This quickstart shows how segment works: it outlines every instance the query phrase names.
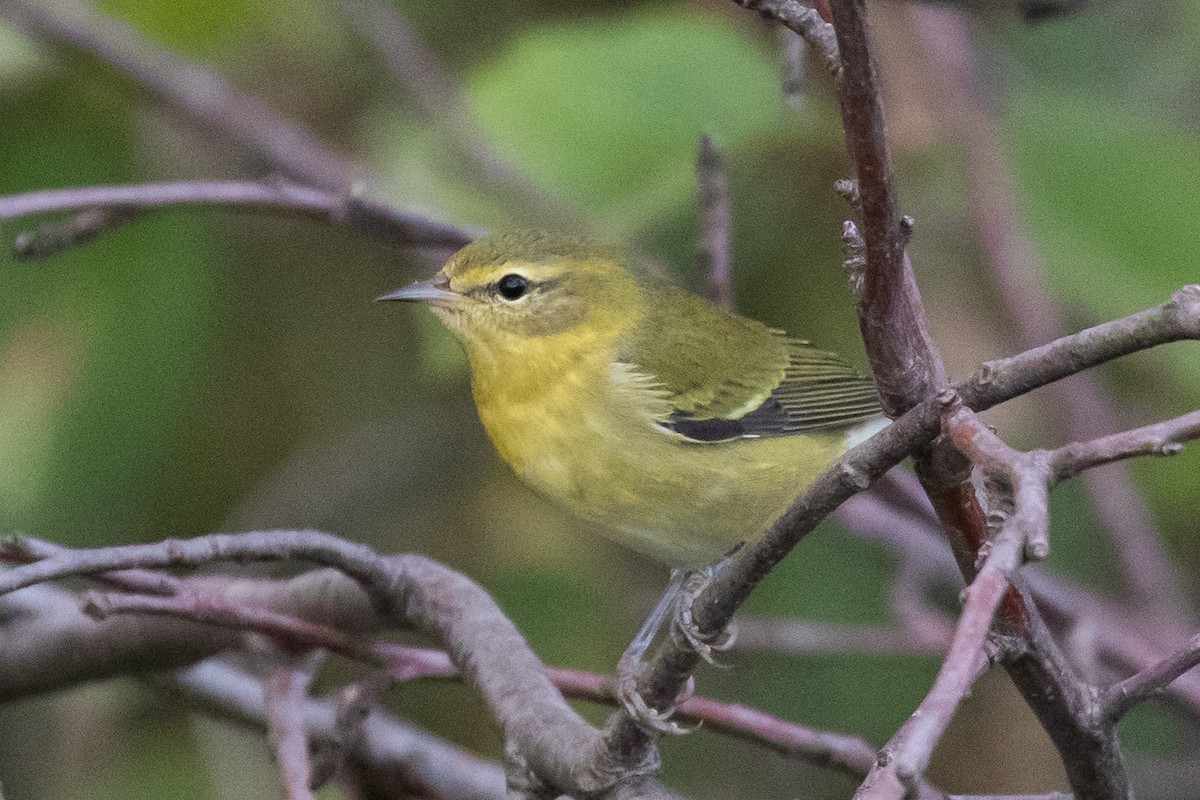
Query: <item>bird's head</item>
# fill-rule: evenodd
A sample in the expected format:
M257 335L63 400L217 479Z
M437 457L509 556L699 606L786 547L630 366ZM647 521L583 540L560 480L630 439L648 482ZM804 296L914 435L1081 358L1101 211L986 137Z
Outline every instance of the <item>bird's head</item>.
M637 317L643 299L639 283L626 268L620 252L585 240L532 231L517 231L485 237L460 250L432 279L417 282L378 299L392 301L423 301L471 351L478 348L491 352L518 352L550 336L615 334Z

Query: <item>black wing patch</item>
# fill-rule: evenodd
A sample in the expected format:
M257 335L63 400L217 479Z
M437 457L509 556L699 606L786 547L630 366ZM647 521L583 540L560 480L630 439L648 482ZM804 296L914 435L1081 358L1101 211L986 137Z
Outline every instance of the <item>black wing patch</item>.
M843 428L881 415L878 396L872 380L860 375L851 367L830 354L806 348L793 353L784 379L758 407L738 417L704 417L678 410L671 414L666 427L690 439L702 442L714 442L734 439L792 435Z

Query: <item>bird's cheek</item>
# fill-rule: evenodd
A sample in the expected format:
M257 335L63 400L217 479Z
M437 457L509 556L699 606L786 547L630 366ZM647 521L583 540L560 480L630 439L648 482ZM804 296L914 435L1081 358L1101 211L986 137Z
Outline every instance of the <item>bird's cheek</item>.
M463 326L463 315L460 309L452 306L430 304L429 307L431 312L448 328L453 332L457 334L461 333Z

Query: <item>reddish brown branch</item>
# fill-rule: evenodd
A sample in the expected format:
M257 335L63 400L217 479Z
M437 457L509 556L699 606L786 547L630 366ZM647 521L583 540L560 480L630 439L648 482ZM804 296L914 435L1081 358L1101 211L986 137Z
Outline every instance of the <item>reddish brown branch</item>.
M885 410L894 417L941 388L945 381L944 369L927 329L923 305L905 252L906 236L901 223L884 122L877 76L867 39L865 0L837 0L831 3L843 71L837 87L848 155L855 170L860 198L867 267L858 309L860 328Z
M1044 267L1034 244L1022 230L1012 172L997 131L980 98L982 80L970 34L961 12L953 9L913 5L911 12L931 63L928 73L937 86L945 121L957 135L965 155L970 218L986 253L1011 322L1016 328L1018 347L1030 348L1064 335L1063 313L1046 287ZM1094 507L1118 554L1115 562L1127 588L1131 603L1158 616L1185 617L1190 610L1179 574L1127 469L1119 467L1083 476ZM1122 427L1116 409L1094 375L1083 373L1069 384L1056 384L1048 390L1046 407L1055 409L1045 417L1060 426L1066 439L1085 440Z

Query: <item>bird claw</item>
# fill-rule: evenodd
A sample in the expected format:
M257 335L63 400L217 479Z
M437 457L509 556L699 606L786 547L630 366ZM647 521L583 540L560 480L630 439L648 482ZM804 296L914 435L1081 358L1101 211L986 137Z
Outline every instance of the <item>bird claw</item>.
M693 732L696 728L679 724L670 719L680 705L692 696L694 689L694 681L690 676L684 689L670 706L662 710L651 708L642 695L637 686L640 677L646 666L639 656L627 653L620 660L617 670L616 693L622 707L636 725L649 735L683 735Z
M688 575L683 584L673 620L675 627L703 660L714 667L726 669L732 666L715 661L713 652L724 652L733 647L737 637L736 621L732 621L722 630L714 634L707 634L701 631L694 619L692 607L696 598L711 581L712 575L707 570L693 572Z

